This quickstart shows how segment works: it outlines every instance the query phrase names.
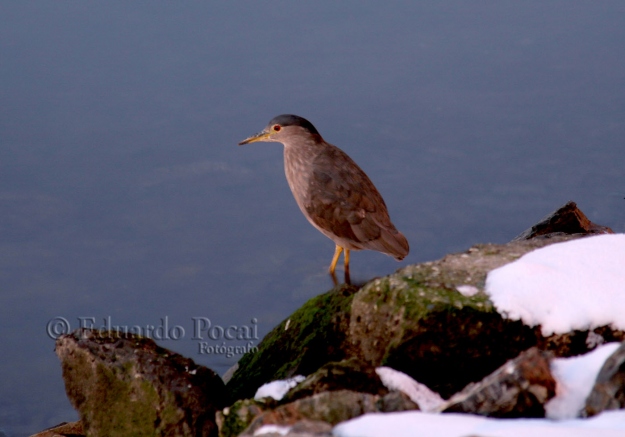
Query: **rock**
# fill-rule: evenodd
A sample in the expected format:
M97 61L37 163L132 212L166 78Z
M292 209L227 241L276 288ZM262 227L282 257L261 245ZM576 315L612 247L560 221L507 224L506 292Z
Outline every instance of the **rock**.
M347 390L338 390L340 391L325 392L282 405L270 411L265 412L253 420L242 435L253 435L256 430L267 424L284 425L291 425L302 420L319 420L333 425L369 412L378 412L377 403L379 396Z
M557 336L543 337L539 327L528 327L520 321L510 321L498 313L484 291L486 277L489 271L517 259L529 251L555 243L584 237L580 236L555 236L548 239L536 239L512 242L504 245L477 245L462 253L448 255L440 260L405 267L393 275L368 282L352 299L348 340L351 354L375 366L386 365L407 374L446 398L463 389L468 383L481 380L506 362L533 346L543 349L556 349L567 356L587 352L597 345L588 341L589 331ZM606 327L595 330L607 339L624 334Z
M84 435L83 429L82 425L80 421L78 421L69 423L65 422L50 428L31 436L32 437L83 437Z
M605 410L625 409L625 342L623 342L619 348L606 360L596 379L596 381L586 401L584 412L584 416L593 416Z
M308 421L330 423L334 424L352 417L356 417L364 412L392 412L414 410L420 409L407 395L398 391L387 391L384 396L357 392L350 390L333 390L319 393L290 402L278 404L274 399L265 398L260 401L247 399L238 401L231 406L216 414L220 437L234 437L240 435L244 430L246 435L254 432L263 426L269 424L273 425L286 426ZM298 428L292 428L291 433L295 432Z
M347 357L345 342L349 324L349 310L353 296L358 288L344 284L326 293L311 299L266 335L256 352L246 354L240 359L238 367L227 384L232 399L244 399L253 397L258 387L270 381L289 378L298 374L309 375L328 362L341 360Z
M270 398L264 398L261 402L253 399L248 399L240 400L216 413L216 421L219 431L219 437L236 437L244 431L254 419L264 412L277 406L277 401Z
M498 313L487 295L483 293L486 275L489 271L538 247L580 237L570 236L558 236L547 239L536 239L499 245L480 245L472 247L467 253L449 255L438 261L407 267L388 277L373 281L361 289L353 299L349 338L355 348L352 353L375 365L385 365L405 373L446 398L459 391L469 383L480 380L523 351L533 346L553 351L559 356L567 357L586 353L605 341L624 341L625 333L606 326L543 337L540 326L528 327L521 320L513 321ZM478 290L468 297L457 292L460 283Z
M381 412L402 411L418 409L418 407L404 395L395 393L391 397L390 393L384 397L367 393L361 393L349 390L338 390L319 393L309 397L302 398L286 404L281 405L272 410L263 413L254 419L242 435L252 435L264 425L274 425L289 426L304 420L319 421L334 425L340 422L354 418L367 413ZM392 408L392 410L387 410L383 408Z
M150 339L124 333L83 329L57 338L56 352L61 361L66 391L72 405L78 410L86 434L90 436L174 435L181 436L216 436L215 412L225 406L226 394L223 382L216 373L205 367L196 365L192 360L158 346Z
M495 309L483 290L487 272L532 249L534 244L488 245L474 246L465 253L449 255L438 261L409 266L390 276L371 281L354 296L351 307L349 332L350 352L375 366L384 365L405 373L446 398L459 391L471 382L478 381L521 352L536 344L539 330L525 326L522 322L504 319ZM464 295L457 290L461 286L474 288L472 295Z
M365 393L376 394L382 396L388 393L388 389L384 386L376 372L374 367L354 357L338 362L331 362L324 365L293 388L284 396L280 403L287 403L305 397L311 396L318 393L345 389Z
M515 240L525 240L543 236L569 234L599 234L614 233L611 228L592 223L578 207L575 202L570 201L544 218L539 222L516 237Z
M550 359L552 354L540 350L536 348L532 348L505 364L495 372L487 377L479 383L471 384L461 392L455 395L440 409L444 412L456 412L477 414L486 416L504 418L516 418L529 417L534 418L545 417L544 404L555 395L556 382L550 371Z
M609 326L603 326L588 330L576 330L563 334L554 334L540 339L539 345L542 349L552 351L556 357L570 357L584 354L592 350L599 345L612 342L621 342L625 341L625 331L616 330Z
M570 356L588 352L603 341L625 341L625 333L606 326L593 329L543 337L539 326L529 327L518 321L508 320L498 313L484 291L486 275L489 271L517 259L529 251L551 244L584 237L580 235L558 235L550 237L516 241L502 245L486 244L473 246L467 252L448 255L440 260L408 266L387 277L372 280L359 290L354 287L344 286L312 299L266 336L255 353L245 355L227 386L238 397L252 397L259 386L273 380L287 378L297 374L309 375L328 362L354 357L374 367L388 366L405 373L446 398L461 390L469 383L481 380L506 362L533 346L556 352L557 356Z
M393 412L420 410L419 405L414 402L407 394L397 390L393 390L381 397L377 404L379 411L387 413Z
M460 379L442 387L455 365L471 362L456 360L466 352L460 349L452 350L434 345L427 351L421 351L417 356L426 357L432 352L434 358L415 366L413 356L402 362L398 357L403 352L392 353L413 338L418 342L428 336L427 330L436 324L436 330L427 341L426 346L439 340L435 337L443 332L442 343L450 337L464 335L464 325L473 321L486 331L483 336L487 339L491 331L496 334L495 340L506 338L499 333L505 323L483 293L470 297L463 296L454 287L469 283L483 288L487 271L516 258L534 248L549 244L541 240L517 243L513 249L491 245L475 247L465 254L451 255L440 261L408 267L389 277L372 281L359 291L355 287L343 286L313 298L275 328L263 339L255 353L246 354L239 362L239 366L227 385L234 398L251 398L259 386L270 381L288 378L298 374L309 375L326 363L356 357L376 367L383 364L387 358L394 358L400 367L390 365L420 381L419 377L433 369L435 374L429 382L421 381L438 392L441 387L448 396L460 390L469 382L480 379L520 352L536 343L534 331L525 327L519 322L508 322L518 331L511 335L522 340L512 351L501 351L501 341L491 341L494 350L484 352L487 356L495 354L495 362L483 370L484 359L475 363L474 371L469 375L456 374ZM455 358L455 363L439 367L447 357ZM472 357L481 354L479 345L472 349ZM418 303L418 307L404 304L411 302ZM449 321L454 329L447 329ZM418 371L424 364L424 372ZM460 312L468 317L459 317Z
M332 436L332 425L325 422L319 421L303 420L294 424L287 435L292 437L299 436L303 437L308 435L313 436Z

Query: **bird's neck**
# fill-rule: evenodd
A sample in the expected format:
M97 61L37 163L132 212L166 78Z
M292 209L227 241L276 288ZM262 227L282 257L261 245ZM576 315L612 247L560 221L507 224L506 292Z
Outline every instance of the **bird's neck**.
M314 142L311 138L304 143L290 144L284 144L284 167L287 180L292 191L297 191L297 186L302 187L307 186L307 182L314 172L314 161L324 151L324 144L323 140Z

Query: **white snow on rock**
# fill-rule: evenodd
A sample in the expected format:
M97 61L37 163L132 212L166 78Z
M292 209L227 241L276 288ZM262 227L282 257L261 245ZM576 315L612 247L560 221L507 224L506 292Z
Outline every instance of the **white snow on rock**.
M305 377L301 375L298 375L291 378L284 380L278 380L267 383L259 387L253 399L259 400L263 398L270 397L276 400L281 400L287 392L305 379Z
M535 250L524 255L520 259L489 272L486 282L486 290L499 312L514 320L520 319L529 326L541 325L543 335L569 332L576 329L584 330L608 324L617 329L625 330L625 234L606 234L559 243Z
M404 373L388 367L377 367L376 371L384 386L391 390L399 390L406 394L413 402L417 404L422 411L434 411L445 402L438 394L432 391L426 386L416 381L408 375Z
M290 426L281 426L272 424L268 424L261 427L254 432L253 436L258 436L268 434L272 434L287 435L291 428Z
M479 292L478 288L472 285L469 285L466 284L462 285L456 286L456 290L465 296L469 297L473 296Z
M584 355L570 358L557 358L552 361L551 366L552 373L556 381L556 396L545 405L546 414L549 419L571 419L579 416L580 411L584 408L585 402L593 387L597 376L607 358L619 347L620 343L608 343Z
M623 437L625 433L625 410L617 410L603 413L590 419L575 419L558 421L543 419L495 419L475 415L451 413L447 414L435 414L416 411L393 413L385 413L367 414L339 424L333 430L333 435L337 437L404 437L427 436L462 437L473 435L496 437Z

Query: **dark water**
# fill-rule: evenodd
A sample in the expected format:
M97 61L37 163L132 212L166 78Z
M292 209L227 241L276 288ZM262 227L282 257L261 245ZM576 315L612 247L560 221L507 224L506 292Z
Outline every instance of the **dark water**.
M65 397L60 368L45 326L54 317L66 318L72 328L85 324L117 326L147 330L151 324L162 339L165 321L171 338L160 343L222 373L239 358L215 346L241 346L258 340L225 340L224 335L257 331L261 337L302 303L332 286L326 271L334 245L310 226L301 215L284 180L281 145L259 143L237 148L236 142L259 130L277 113L294 113L310 119L327 140L343 148L365 169L386 199L393 221L411 242L411 254L400 264L378 253L354 253L351 274L355 281L386 274L405 264L434 259L479 242L506 242L562 203L573 199L594 222L625 232L625 4L621 2L392 2L270 2L106 2L84 1L46 2L0 2L0 310L0 429L12 436L26 435L76 416ZM212 331L192 331L210 319Z

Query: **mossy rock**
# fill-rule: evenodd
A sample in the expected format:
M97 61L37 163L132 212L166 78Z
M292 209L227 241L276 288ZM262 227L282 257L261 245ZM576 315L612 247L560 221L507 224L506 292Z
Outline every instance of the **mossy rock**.
M348 285L342 285L311 299L266 335L259 345L258 350L245 354L238 363L239 367L227 384L232 401L253 397L258 387L265 383L275 380L288 378L297 374L308 375L329 361L339 361L345 358L347 353L345 342L348 330L351 301L358 288Z
M502 245L487 244L475 245L463 253L451 254L437 261L408 266L389 276L371 281L358 292L352 301L349 338L352 354L374 365L385 365L408 374L446 398L465 387L468 383L478 381L523 351L533 346L552 351L558 356L570 356L585 353L597 346L588 342L589 336L605 341L621 340L623 333L607 327L597 327L589 334L589 330L543 337L539 326L530 327L499 314L484 290L488 272L517 259L526 253L538 248L583 237L583 235L558 235L513 242Z
M278 404L271 399L266 399L262 401L258 401L251 399L244 399L236 402L231 406L224 409L216 414L216 420L219 430L219 437L235 437L241 434L250 424L254 419L264 412L275 407Z
M560 238L523 241L501 245L486 244L473 246L464 253L451 254L439 260L406 267L392 275L372 281L364 286L354 297L351 310L349 339L353 354L374 365L385 365L405 373L447 398L471 382L478 381L521 352L537 344L540 338L539 328L525 326L522 322L505 319L496 310L484 290L486 277L489 271L513 261L535 248L571 237ZM460 293L463 288L472 292Z
M135 335L116 332L82 329L56 339L56 352L60 359L68 398L79 413L86 434L90 436L143 436L166 435L189 436L216 436L215 412L226 404L225 386L217 374L210 369L195 364L192 360L158 346L150 339Z
M384 386L376 372L374 367L354 357L337 362L330 362L325 364L294 387L280 400L281 405L299 399L328 391L349 390L383 396L388 394L389 390Z
M252 397L259 386L272 380L288 378L297 374L309 375L326 363L355 357L373 366L385 365L403 372L447 398L468 384L480 380L523 351L533 346L553 351L559 356L568 356L587 352L596 346L588 343L589 331L583 331L543 338L539 326L529 327L520 322L507 319L498 312L484 291L487 273L535 249L551 244L579 238L584 235L556 235L508 243L503 245L485 244L473 246L466 252L448 255L439 260L406 267L389 276L372 280L359 289L349 286L340 287L310 300L266 336L259 346L258 352L245 355L239 363L239 367L227 386L235 400ZM621 338L623 333L599 326L593 331L597 337L606 341Z
M429 287L409 277L397 274L373 282L359 291L352 304L350 338L355 352L374 365L384 365L402 371L445 397L449 397L471 382L479 380L496 369L509 359L537 343L538 330L524 325L519 321L509 321L498 314L485 294L479 293L473 296L465 296L455 290Z

